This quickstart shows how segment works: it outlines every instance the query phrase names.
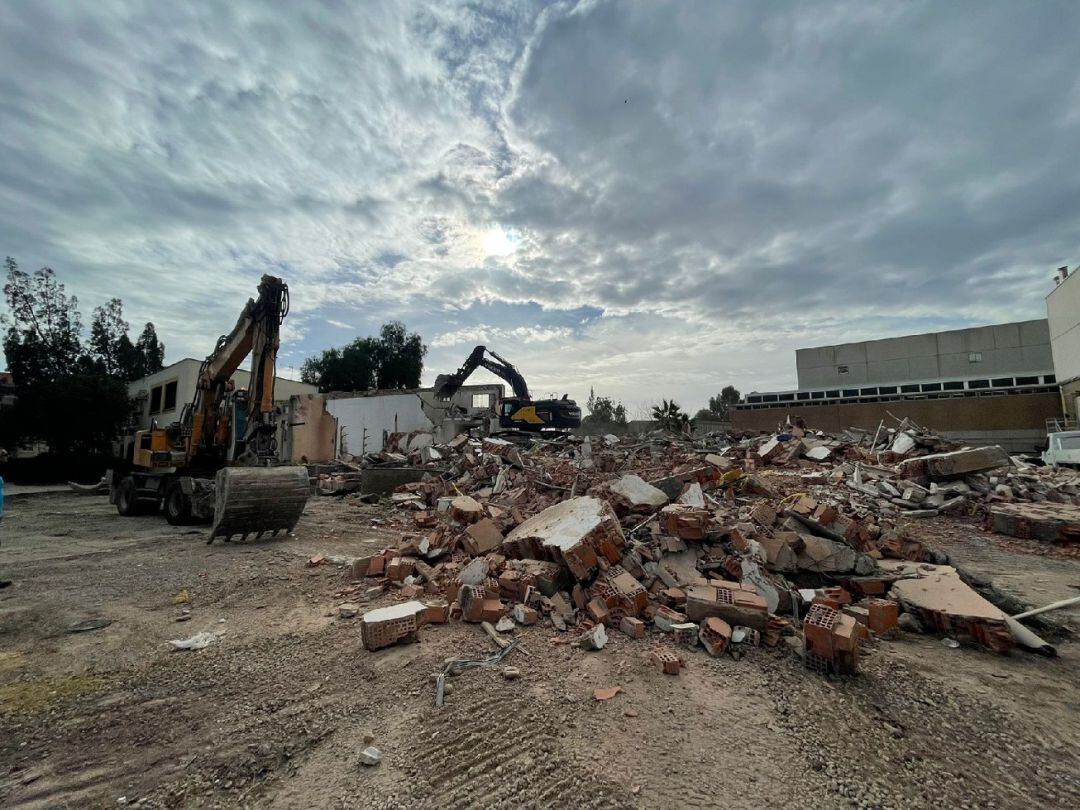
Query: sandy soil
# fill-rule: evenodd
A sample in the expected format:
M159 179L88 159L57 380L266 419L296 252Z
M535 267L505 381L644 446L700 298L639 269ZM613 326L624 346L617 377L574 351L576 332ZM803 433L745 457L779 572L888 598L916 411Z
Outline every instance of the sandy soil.
M950 649L931 636L880 642L867 651L859 677L827 680L805 671L791 649L755 650L739 661L694 652L680 677L663 677L648 665L649 643L614 634L604 651L591 653L556 643L552 628L530 627L512 661L523 677L508 682L497 669L470 671L452 679L446 707L434 709L431 674L447 656L487 656L491 644L476 627L459 624L424 629L421 643L369 654L361 648L357 621L337 618L335 592L349 583L340 565L306 566L312 554L354 556L387 543L376 508L330 498L312 499L295 537L207 547L202 529L176 530L158 516L121 519L103 498L48 493L11 499L0 533L0 577L15 583L0 592L0 805L20 807L106 806L441 807L816 807L1074 807L1080 805L1080 647L1066 639L1054 661L1018 652L1004 658L973 648ZM1035 553L964 524L936 521L923 530L950 553L1029 601L1042 603L1076 594L1080 560ZM173 652L165 642L202 631L224 633L216 644L198 652ZM383 751L381 765L364 768L357 760L368 739ZM104 629L70 634L71 625L89 619L112 620ZM593 689L618 685L624 690L609 702L594 701ZM172 603L186 589L187 604Z

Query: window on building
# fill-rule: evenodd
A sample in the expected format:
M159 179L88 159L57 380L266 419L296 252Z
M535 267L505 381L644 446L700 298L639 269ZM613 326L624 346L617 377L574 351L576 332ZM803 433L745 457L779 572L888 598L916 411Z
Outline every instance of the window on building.
M1017 385L1036 385L1040 382L1038 376L1025 376L1023 377L1017 377L1015 381Z
M964 383L961 381L951 381L943 383L944 390L949 391L957 391L964 390Z
M874 387L860 389L860 395L865 396L872 396L878 394L878 388Z
M1011 387L1014 383L1013 378L997 378L992 380L992 386L996 388Z
M837 372L840 374L846 374L850 371L848 365L837 365Z
M810 392L797 392L796 397L799 400L806 400L810 399Z
M163 386L160 385L152 387L149 399L149 414L153 415L161 412L163 395Z
M479 409L485 409L489 407L491 402L491 395L488 393L482 393L478 394L474 393L472 396L472 408Z
M989 380L981 379L983 380L969 380L967 384L968 389L984 389L990 386Z
M982 361L982 352L970 352L968 357L969 363L977 363Z
M897 394L897 386L882 386L878 388L880 394Z
M940 383L925 383L927 384L922 384L921 388L923 392L932 392L941 391L942 387Z
M811 399L823 399L826 395L824 391L815 391L811 393Z
M1056 375L1052 374L1042 376L1044 384L1056 384Z
M899 386L902 393L920 393L920 386L917 384L907 384Z
M178 381L174 380L164 384L162 412L166 412L174 410L177 405L177 401Z
M794 401L795 397L793 393L787 393L785 394L780 394L778 397L778 401L785 402L790 401Z
M840 396L840 390L829 390L826 392L826 396L831 398Z
M843 389L843 397L855 397L859 395L859 389Z

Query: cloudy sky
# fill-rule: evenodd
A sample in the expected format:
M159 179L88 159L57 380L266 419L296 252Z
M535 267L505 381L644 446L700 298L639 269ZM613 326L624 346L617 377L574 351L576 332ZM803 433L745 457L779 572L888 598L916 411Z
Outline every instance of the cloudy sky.
M155 321L167 347L167 360L206 355L266 271L286 277L293 295L281 365L294 369L317 350L375 332L389 318L401 319L430 345L424 381L454 367L481 341L517 363L537 394L565 391L583 400L591 386L636 408L667 395L693 411L729 381L744 391L793 388L795 347L1044 316L1054 266L1076 263L1080 228L1080 4L1073 2L826 3L608 2L555 3L255 2L192 3L13 0L0 16L0 249L29 269L51 265L88 312L109 297L121 296L130 322Z

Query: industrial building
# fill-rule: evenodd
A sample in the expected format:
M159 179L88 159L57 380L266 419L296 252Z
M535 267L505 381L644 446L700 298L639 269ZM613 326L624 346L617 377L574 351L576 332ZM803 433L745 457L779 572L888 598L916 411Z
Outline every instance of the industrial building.
M796 390L749 394L733 411L734 430L771 430L789 418L802 417L811 427L833 432L850 427L874 430L883 419L908 417L959 441L1000 444L1014 451L1035 450L1045 439L1047 421L1061 416L1061 402L1051 343L1051 329L1047 318L987 326L801 349L796 352L798 386Z
M1080 414L1080 282L1077 278L1080 274L1075 271L1070 273L1068 267L1060 267L1055 278L1056 286L1046 298L1051 346L1057 379L1061 392L1064 413L1074 427Z

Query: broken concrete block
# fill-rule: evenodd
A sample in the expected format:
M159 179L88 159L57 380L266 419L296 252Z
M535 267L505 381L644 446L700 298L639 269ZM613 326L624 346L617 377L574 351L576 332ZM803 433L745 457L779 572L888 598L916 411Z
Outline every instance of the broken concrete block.
M758 448L756 455L762 461L768 461L777 456L784 449L782 443L774 437L770 439Z
M700 483L694 481L688 485L678 499L677 503L690 507L704 509L706 505L702 488Z
M671 632L674 625L687 622L687 616L679 612L665 606L661 606L655 613L653 617L653 623L659 629L665 632Z
M630 637L639 639L645 637L645 632L646 628L644 622L634 617L626 616L620 621L620 630Z
M420 601L410 601L370 611L361 618L362 641L365 648L372 651L393 645L402 641L416 641L419 628L427 607Z
M490 518L483 518L467 526L466 534L462 539L463 544L468 552L474 556L485 554L499 547L504 539L502 533Z
M763 632L767 624L768 610L766 599L753 590L747 590L737 583L731 583L732 587L700 586L687 586L686 591L687 599L685 608L687 616L690 620L700 622L710 617L721 617L731 625L745 625Z
M998 445L979 448L971 448L945 453L929 455L906 460L898 466L902 474L910 476L920 476L924 475L936 480L961 477L967 474L1011 466L1012 462L1008 453Z
M796 555L797 564L800 569L822 573L827 572L834 573L847 572L855 569L857 560L857 552L849 546L828 539L807 534L802 536L803 547Z
M1040 503L1000 504L991 507L990 514L992 528L996 532L1024 539L1032 539L1057 543L1080 542L1080 506L1047 502Z
M610 612L607 603L603 600L599 598L593 598L586 604L586 611L589 617L594 623L606 625L610 623Z
M539 618L536 610L531 607L521 604L515 604L511 611L511 618L519 624L528 626L536 624Z
M609 491L623 502L631 512L649 512L662 506L668 502L669 498L663 491L645 481L639 476L632 474L628 474L623 476L617 481L610 485Z
M722 472L726 472L735 468L736 464L734 460L726 457L715 454L707 454L704 459L705 462L712 465L717 468Z
M757 538L757 542L765 554L766 558L766 566L771 570L782 572L793 572L797 570L797 556L790 543L790 536L794 533L784 532L778 532L773 536ZM794 535L797 542L798 542L798 535Z
M508 555L521 558L547 558L563 563L577 580L582 582L590 580L598 568L598 554L613 563L620 559L625 542L621 527L610 505L602 500L588 496L569 499L549 507L513 529L506 538L502 546Z
M709 528L712 517L710 511L681 504L672 504L662 508L660 520L663 530L667 533L684 540L703 540Z
M456 520L462 523L471 524L480 520L484 515L483 508L481 504L473 498L469 496L460 496L452 500L449 509L450 515Z
M890 594L899 600L904 609L917 615L923 624L952 637L967 636L996 652L1008 652L1013 645L1013 639L1005 621L1007 615L963 582L956 570L950 566L934 566L923 563L917 566L897 562L905 570L914 570L919 577L900 579L893 584Z
M915 440L910 433L902 431L896 435L890 448L890 451L898 455L905 455L910 452L915 448L916 444Z
M724 651L731 638L732 630L729 624L719 617L710 617L701 623L699 630L699 641L709 654L714 657L720 656Z
M826 461L832 456L832 448L825 445L818 445L806 450L803 454L805 458L815 461L822 462Z
M426 464L441 461L443 458L442 454L436 449L430 446L425 446L420 449L420 460L422 464Z
M577 645L587 650L601 650L606 644L608 639L605 628L603 624L597 624L592 628L576 640Z
M434 600L430 599L423 600L425 606L424 623L439 624L445 623L449 620L450 606L448 602L444 599Z

